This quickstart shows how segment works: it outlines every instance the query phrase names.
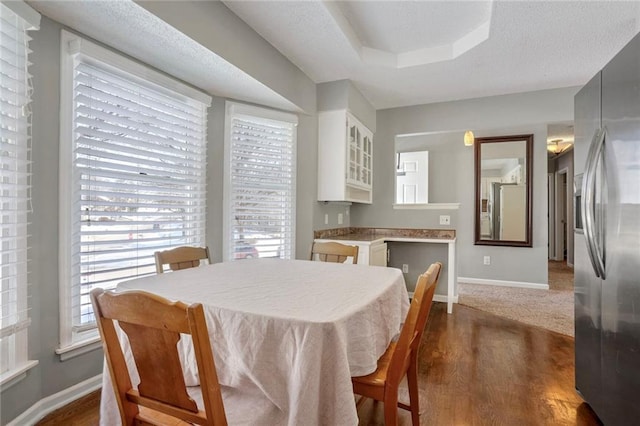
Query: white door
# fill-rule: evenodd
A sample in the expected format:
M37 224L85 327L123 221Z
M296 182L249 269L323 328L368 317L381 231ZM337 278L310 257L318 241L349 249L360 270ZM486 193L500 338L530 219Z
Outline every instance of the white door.
M428 151L420 151L418 152L404 152L398 153L398 157L396 184L396 204L424 204L428 203Z

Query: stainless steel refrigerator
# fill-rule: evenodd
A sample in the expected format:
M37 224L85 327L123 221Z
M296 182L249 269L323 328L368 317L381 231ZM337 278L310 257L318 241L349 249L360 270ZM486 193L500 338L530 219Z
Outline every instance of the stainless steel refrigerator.
M575 143L574 154L576 179L575 198L577 216L575 234L575 325L576 389L606 425L622 425L639 424L640 420L640 35L638 35L601 70L575 97Z

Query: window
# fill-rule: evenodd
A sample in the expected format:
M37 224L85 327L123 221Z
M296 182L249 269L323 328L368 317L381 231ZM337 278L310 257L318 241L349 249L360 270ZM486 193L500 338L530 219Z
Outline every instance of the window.
M225 203L224 227L226 235L224 242L225 259L234 260L261 257L293 258L295 245L295 203L296 131L297 119L295 115L235 103L227 102L225 137Z
M36 29L39 24L39 15L22 3L16 6L28 15L26 19L2 3L0 9L0 217L0 383L4 384L37 363L28 361L27 344L27 329L30 323L28 315L28 282L27 263L28 257L27 228L30 205L30 104L32 92L28 71L29 37L26 32L30 29Z
M66 51L63 73L63 94L66 98L63 104L61 148L61 170L68 197L61 201L61 252L65 255L61 271L61 304L65 309L61 330L62 348L97 336L89 292L95 288L112 288L122 281L155 273L153 252L183 245L205 245L206 119L210 98L142 66L70 34L64 33L62 47Z

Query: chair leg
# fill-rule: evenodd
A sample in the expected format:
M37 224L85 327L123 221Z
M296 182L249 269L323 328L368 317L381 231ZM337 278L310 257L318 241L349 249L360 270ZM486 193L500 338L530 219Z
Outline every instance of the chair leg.
M398 393L396 388L395 392L385 392L384 401L384 412L385 426L397 426L398 399Z
M412 426L419 426L419 394L417 376L417 362L411 361L407 373L407 378L409 394L410 402L410 407L412 419Z

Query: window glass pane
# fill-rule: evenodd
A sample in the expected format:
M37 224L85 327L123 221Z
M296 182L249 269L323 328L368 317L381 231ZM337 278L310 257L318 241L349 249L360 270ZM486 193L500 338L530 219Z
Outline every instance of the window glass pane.
M73 121L73 238L71 250L73 268L72 279L72 322L75 331L82 331L95 322L89 296L93 288L113 288L121 281L155 273L154 252L184 245L205 246L206 122L206 106L178 95L172 96L123 73L116 73L91 61L77 59L74 66Z
M27 328L29 324L27 299L28 291L27 260L27 217L30 206L30 105L31 89L28 72L29 37L27 33L28 24L21 18L4 5L0 3L0 207L0 375L17 367L27 359Z
M295 205L295 125L291 123L243 116L232 116L231 124L230 157L228 233L229 249L228 258L233 260L270 257L289 258L293 257L293 244Z

